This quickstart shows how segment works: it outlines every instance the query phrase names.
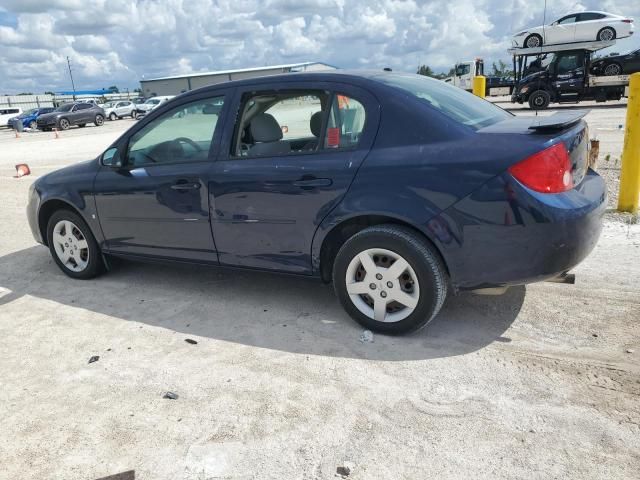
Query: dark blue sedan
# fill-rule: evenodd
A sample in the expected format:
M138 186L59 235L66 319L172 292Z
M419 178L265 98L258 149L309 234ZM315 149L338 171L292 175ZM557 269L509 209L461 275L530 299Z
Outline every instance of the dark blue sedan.
M517 117L462 90L425 77L387 72L336 72L281 75L220 84L189 92L164 104L128 130L98 158L50 173L36 181L30 192L28 219L36 240L48 246L58 266L71 278L88 279L108 269L109 256L206 264L289 273L330 281L347 312L365 327L387 333L403 333L423 326L437 314L449 292L504 287L560 277L586 257L598 241L605 204L605 184L587 165L588 129L580 114L572 113L543 117Z

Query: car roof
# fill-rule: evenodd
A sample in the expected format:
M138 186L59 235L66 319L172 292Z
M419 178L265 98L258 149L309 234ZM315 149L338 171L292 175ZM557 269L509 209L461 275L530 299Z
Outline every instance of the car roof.
M374 79L377 77L382 76L386 73L392 73L398 75L414 76L415 74L404 72L394 72L382 70L357 70L339 69L339 70L304 72L294 72L250 78L248 79L234 80L207 86L184 93L181 97L210 90L215 90L223 88L233 88L256 85L276 83L301 82L330 82L362 84L370 84L374 82L379 85L382 85Z

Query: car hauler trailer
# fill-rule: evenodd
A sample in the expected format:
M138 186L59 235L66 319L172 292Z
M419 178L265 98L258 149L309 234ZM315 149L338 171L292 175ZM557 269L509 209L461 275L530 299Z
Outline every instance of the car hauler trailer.
M576 103L586 100L601 102L609 100L620 100L624 95L629 82L628 76L597 77L590 73L593 52L615 45L614 40L605 42L600 41L571 43L530 48L509 49L508 51L513 57L513 64L515 75L515 85L512 95L512 102L521 104L527 102L532 109L546 109L550 103Z

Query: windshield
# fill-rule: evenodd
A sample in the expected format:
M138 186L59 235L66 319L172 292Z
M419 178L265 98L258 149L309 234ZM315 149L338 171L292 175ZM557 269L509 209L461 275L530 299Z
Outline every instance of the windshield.
M32 109L31 109L24 112L19 116L24 117L35 114L38 112L38 109L36 108Z
M70 111L73 106L73 104L64 104L66 105L59 106L56 110L56 111L61 112L66 112Z
M160 100L156 99L150 99L145 102L147 104L159 104L160 102Z
M108 102L104 104L104 107L109 108L113 107L115 103L113 102Z
M489 102L458 88L441 81L418 75L384 74L374 78L385 84L405 90L447 116L474 129L480 129L512 117L511 114Z

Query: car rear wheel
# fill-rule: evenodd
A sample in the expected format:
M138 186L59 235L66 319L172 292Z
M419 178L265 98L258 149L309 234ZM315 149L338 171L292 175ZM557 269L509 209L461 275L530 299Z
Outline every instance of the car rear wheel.
M102 126L104 122L104 118L102 115L98 114L95 118L94 123L97 126Z
M137 116L137 112L136 110L132 110L131 115L129 115L133 118L131 119L135 119Z
M69 210L58 210L50 218L47 225L47 238L50 251L56 263L65 274L75 279L88 279L102 273L104 266L97 242L88 226L78 214Z
M115 113L111 113L109 116L109 118L111 121L115 121L117 117Z
M614 76L621 75L622 73L622 68L619 64L615 63L611 63L604 68L604 75L607 76Z
M65 118L63 118L59 120L59 125L61 130L65 130L69 129L70 126L70 122Z
M447 295L447 278L444 266L439 256L429 244L410 228L388 224L366 228L348 239L340 249L335 260L333 270L333 282L336 293L346 311L358 322L369 329L388 334L402 334L421 328L437 315Z
M37 122L34 120L29 123L29 128L32 129L37 129Z
M615 39L616 37L616 33L614 29L610 27L605 27L598 32L596 40L601 41L611 41Z
M528 36L525 40L524 45L527 48L532 48L541 47L543 43L543 40L541 36L537 34L533 34Z
M528 103L531 109L538 110L542 110L547 108L550 103L551 99L549 93L543 90L537 90L532 93L529 97Z

